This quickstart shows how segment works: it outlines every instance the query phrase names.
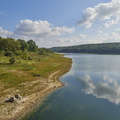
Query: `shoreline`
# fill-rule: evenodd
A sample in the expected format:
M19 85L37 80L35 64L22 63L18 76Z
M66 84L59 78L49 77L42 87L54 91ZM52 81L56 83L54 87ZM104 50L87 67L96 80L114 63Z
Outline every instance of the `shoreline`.
M21 116L20 114L19 119L17 115L14 119L10 119L13 120L17 120L15 119L19 120L23 119L25 116L33 112L34 110L35 109L39 106L41 106L43 102L46 98L47 97L55 91L64 86L64 84L60 82L59 78L54 85L49 88L47 88L44 90L40 92L36 93L37 98L36 96L34 103L32 102L30 102L34 104L31 106L30 105L28 110L26 107L27 111L23 114ZM55 72L49 76L48 80L56 79L54 78L58 77L60 78L60 77L58 73L60 71L57 71ZM51 78L52 76L52 79ZM55 86L57 87L54 87Z
M39 92L34 93L23 98L19 101L17 102L19 103L10 103L8 104L12 104L12 114L8 114L8 115L3 114L0 119L1 120L20 120L28 114L39 105L41 105L45 98L53 92L59 88L64 86L64 84L60 82L60 79L59 78L70 70L71 66L70 64L69 69L65 70L66 71L59 70L49 75L48 79L47 77L48 82L48 86L46 88ZM7 110L7 107L6 108Z

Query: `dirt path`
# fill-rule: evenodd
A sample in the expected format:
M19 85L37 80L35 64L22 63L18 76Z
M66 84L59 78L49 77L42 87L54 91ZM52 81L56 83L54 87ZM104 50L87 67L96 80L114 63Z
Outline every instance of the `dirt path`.
M57 71L53 73L48 77L48 81L51 82L56 81L59 73L60 73L60 70Z

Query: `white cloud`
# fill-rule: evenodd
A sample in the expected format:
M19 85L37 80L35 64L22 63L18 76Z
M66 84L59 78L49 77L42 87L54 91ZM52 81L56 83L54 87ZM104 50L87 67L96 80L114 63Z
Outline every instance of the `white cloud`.
M98 98L102 98L106 99L111 102L116 104L120 104L120 86L119 82L115 79L110 77L109 75L104 75L106 74L98 76L98 78L99 76L101 80L102 81L98 82L93 81L92 77L88 74L87 74L83 76L83 78L81 77L77 78L81 81L83 89L82 87L82 90L87 94L92 94Z
M98 39L99 41L100 39L101 43L105 43L116 42L120 42L120 37L119 33L115 32L107 33L105 31L101 31L99 32L98 30L96 38L96 43Z
M17 26L15 31L14 34L23 37L21 36L28 37L41 38L45 39L44 38L54 37L55 36L59 36L65 33L72 33L74 30L74 28L69 28L64 26L62 27L52 27L52 23L51 25L48 21L44 21L38 20L40 21L34 21L26 19L25 20L21 20L20 25Z
M120 31L120 28L117 28L114 30L119 31Z
M111 36L116 37L118 37L118 33L113 32L112 31Z
M82 34L81 34L78 36L82 39L86 38L86 35Z
M117 17L111 20L109 20L104 24L103 25L104 28L108 28L113 25L118 23L120 20L120 16L115 16Z
M47 42L43 40L43 42L42 40L43 44L46 42L46 44L48 47L59 46L69 46L73 45L82 44L85 42L86 42L86 40L87 36L83 34L78 34L80 35L72 36L66 36L68 37L63 36L57 37L54 39L49 39Z
M5 30L1 27L0 28L0 36L5 38L13 34L12 32Z
M72 38L58 38L58 40L57 41L61 43L65 43L70 44L71 43L75 43L79 41L79 39L75 37L70 37Z
M85 41L84 40L86 37L86 35L82 34L79 35L74 37L69 37L71 38L67 37L69 38L60 38L56 41L63 43L67 43L68 44L73 43L71 44L75 43L75 44L81 41Z
M98 34L102 34L104 32L100 30L97 31Z
M101 3L97 5L92 8L92 7L87 8L84 12L83 19L77 22L78 25L85 25L88 29L88 27L92 27L91 26L94 22L94 21L98 19L103 21L106 20L104 21L108 20L107 21L104 25L104 27L109 27L114 24L117 24L120 20L120 1L118 0L112 0L111 2L105 3Z

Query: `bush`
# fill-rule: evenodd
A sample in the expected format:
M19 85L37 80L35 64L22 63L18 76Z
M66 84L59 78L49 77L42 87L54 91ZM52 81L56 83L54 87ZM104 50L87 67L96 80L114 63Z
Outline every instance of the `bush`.
M32 60L33 59L29 56L28 55L28 60Z
M25 60L28 60L28 54L24 52L23 54L22 52L21 58Z
M10 64L14 64L16 60L15 54L14 56L13 54L9 60Z
M18 51L15 52L16 56L18 56L22 55L22 52Z
M13 52L9 51L11 52L7 52L6 51L5 56L11 57L13 54Z

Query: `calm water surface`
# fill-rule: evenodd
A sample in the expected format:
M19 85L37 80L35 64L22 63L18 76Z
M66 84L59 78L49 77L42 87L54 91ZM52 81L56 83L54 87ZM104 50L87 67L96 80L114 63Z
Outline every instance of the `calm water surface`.
M105 55L73 54L69 54L65 56L72 58L73 62L71 70L65 75L61 78L61 80L66 86L57 90L46 98L43 104L30 115L26 116L23 120L120 120L120 67L120 55Z

